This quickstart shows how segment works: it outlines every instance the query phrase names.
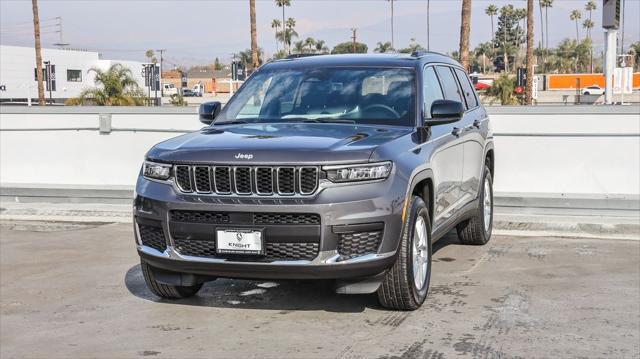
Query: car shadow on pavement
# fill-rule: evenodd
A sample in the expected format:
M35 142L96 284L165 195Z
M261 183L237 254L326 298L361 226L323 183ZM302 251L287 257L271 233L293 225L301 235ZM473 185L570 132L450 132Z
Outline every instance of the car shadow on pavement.
M292 311L314 311L321 310L331 312L348 312L355 313L362 312L367 308L382 309L378 303L375 294L365 295L339 295L334 292L334 282L329 280L280 280L276 281L258 280L220 279L206 283L196 296L191 298L176 300L161 299L150 292L145 283L139 264L130 268L125 275L124 281L129 292L139 298L153 302L170 304L221 308L273 310L285 312Z
M309 311L322 310L330 312L363 312L366 308L377 309L383 309L378 303L375 293L367 295L339 295L334 292L334 281L328 280L280 280L276 281L260 280L220 279L206 283L196 296L187 299L173 300L162 299L154 295L146 286L139 263L128 270L124 279L125 284L130 293L139 298L153 302L180 305L226 308L255 309L283 311ZM450 245L461 245L454 232L447 235L433 245L434 257L439 250Z

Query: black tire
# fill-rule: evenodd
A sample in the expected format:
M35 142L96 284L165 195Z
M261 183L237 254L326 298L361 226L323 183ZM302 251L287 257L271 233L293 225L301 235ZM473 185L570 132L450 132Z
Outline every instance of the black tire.
M145 262L146 261L141 260L141 268L147 286L151 291L154 294L159 297L167 299L179 299L191 297L197 293L201 288L203 284L201 283L194 286L180 286L164 284L156 281L150 265Z
M585 92L584 95L588 95L587 96L591 94L589 92Z
M490 241L492 231L493 219L493 194L492 177L489 168L485 167L480 187L478 208L476 213L473 217L462 222L456 226L459 239L463 244L474 245L483 245ZM485 181L488 181L489 186L489 190L491 214L489 220L488 229L485 229L485 208L484 204L485 192Z
M431 226L427 206L419 196L412 196L411 201L408 205L408 214L406 217L395 263L385 276L382 283L377 292L379 301L382 306L389 309L408 311L418 309L422 304L426 298L429 286L431 270L431 257L432 253L431 238ZM415 283L412 256L414 249L414 229L416 221L418 217L422 217L426 226L427 248L428 261L426 273L422 288L418 288Z

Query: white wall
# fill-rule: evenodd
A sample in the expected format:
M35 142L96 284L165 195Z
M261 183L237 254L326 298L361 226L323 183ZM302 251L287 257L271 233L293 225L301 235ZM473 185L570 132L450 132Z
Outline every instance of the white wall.
M56 91L52 91L52 98L65 98L76 97L83 89L94 86L94 73L88 71L93 67L107 69L112 63L120 63L129 68L142 88L144 84L144 79L141 74L142 63L133 61L105 60L100 60L98 52L42 48L42 61L50 61L55 66L56 84ZM35 59L35 49L31 47L7 46L0 46L0 84L6 86L6 91L0 91L0 98L6 99L13 98L37 98L37 84L34 71L36 66ZM67 70L81 70L82 82L73 82L67 81ZM49 91L44 95L49 99Z
M640 193L640 108L600 107L489 108L495 139L496 172L495 191L502 193L550 194L560 196L589 196L615 198L637 197ZM201 127L194 108L137 108L133 109L85 108L0 108L0 185L22 184L93 185L133 185L145 153L154 143L180 134L179 130L195 130ZM104 135L98 132L99 114L111 112L113 132ZM82 130L63 130L66 128L89 128ZM176 132L152 132L159 130Z

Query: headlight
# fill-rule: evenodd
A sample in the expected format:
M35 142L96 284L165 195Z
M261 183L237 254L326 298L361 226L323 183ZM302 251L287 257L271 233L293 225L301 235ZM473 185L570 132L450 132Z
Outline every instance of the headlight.
M333 182L340 182L363 181L368 180L383 179L388 177L392 168L392 162L379 162L377 163L372 163L352 165L324 166L322 170L326 171L328 179Z
M153 179L166 180L170 177L172 165L147 161L144 161L143 172L144 177Z

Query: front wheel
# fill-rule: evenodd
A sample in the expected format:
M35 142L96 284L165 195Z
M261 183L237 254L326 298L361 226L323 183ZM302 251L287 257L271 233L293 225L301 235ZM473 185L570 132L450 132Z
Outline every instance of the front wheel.
M179 299L191 297L197 293L202 288L202 283L192 286L184 286L170 285L159 282L155 279L152 268L148 263L141 259L141 267L144 279L148 287L152 293L159 297L167 299Z
M493 219L493 200L492 177L489 168L484 167L483 180L479 195L479 203L477 211L473 217L457 225L457 231L459 239L463 244L478 245L484 245L490 240L492 231Z
M412 196L411 201L408 205L408 215L405 221L396 261L394 265L385 276L382 283L377 292L380 304L387 308L397 310L414 310L420 307L426 298L430 282L432 249L431 242L431 228L427 206L419 196Z

